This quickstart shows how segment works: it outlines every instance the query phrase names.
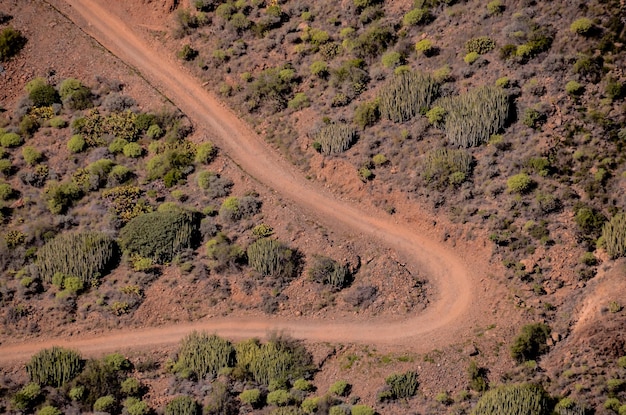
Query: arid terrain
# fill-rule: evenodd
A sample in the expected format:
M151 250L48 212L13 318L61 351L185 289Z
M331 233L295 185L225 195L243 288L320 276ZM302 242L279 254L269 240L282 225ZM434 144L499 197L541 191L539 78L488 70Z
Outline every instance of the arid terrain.
M187 4L163 1L120 2L52 0L1 4L0 9L28 40L19 55L3 63L1 100L6 134L26 128L13 108L24 107L24 88L37 76L53 86L68 78L77 78L92 89L93 104L106 113L116 114L112 103L131 97L130 112L161 114L163 135L183 137L172 151L212 143L219 151L206 163L213 177L229 178L235 200L256 200L256 211L226 220L224 193L214 197L199 183L204 168L199 162L170 188L166 177L153 179L151 162L141 159L160 143L145 131L138 156L117 155L92 148L75 152L66 143L70 133L45 120L25 143L44 151L45 163L60 181L75 166L91 166L103 158L132 167L138 184L161 214L176 207L203 213L202 244L179 254L170 264L150 263L150 271L141 270L130 254L95 286L72 294L72 305L61 298L61 286L43 276L42 289L33 290L23 278L33 278L21 244L5 247L2 302L5 318L0 347L0 359L5 377L0 389L5 411L19 410L16 391L27 382L23 363L39 350L60 345L94 358L121 351L136 365L134 375L145 388L141 395L128 393L123 405L109 411L130 413L132 404L144 403L158 412L179 393L197 398L206 413L282 413L299 401L301 393L292 392L291 404L270 403L273 385L260 387L269 404L247 403L215 405L218 385L226 385L225 401L237 400L236 395L259 384L225 373L201 392L202 379L174 376L178 342L193 331L206 331L237 341L279 333L304 341L316 369L307 377L318 391L329 390L342 378L351 385L351 392L337 393L336 402L317 406L318 413L338 413L365 404L380 413L468 413L485 390L470 381L483 378L496 391L499 384L539 383L558 403L575 413L609 413L624 404L626 343L623 304L626 286L624 261L611 259L603 247L582 262L590 238L578 218L583 207L560 208L547 220L524 219L536 209L523 200L528 191L493 191L472 213L459 207L472 191L464 184L451 191L425 184L416 191L403 187L401 152L390 162L362 164L367 129L345 157L315 154L305 131L315 126L320 113L315 105L278 116L257 109L246 114L235 93L216 98L223 89L218 79L207 79L206 70L177 58L177 51L190 35L179 33ZM255 245L263 228L274 239L286 242L299 257L297 275L270 283L260 278L247 248L248 265L210 249L224 237L232 247ZM109 218L94 186L52 221L60 229L117 235L119 226ZM6 236L16 228L32 246L43 246L29 224L48 221L45 205L35 190L21 190L22 172L5 174L5 179L22 196L5 210ZM510 348L523 325L536 322L550 328L538 352L520 360ZM417 373L420 380L416 398L381 398L392 373ZM568 119L554 97L554 112L546 112L547 122L530 137L538 148L547 146ZM344 287L314 278L321 255L346 264L351 279ZM591 172L613 168L595 194L624 187L619 151L612 161L591 167ZM609 201L608 196L582 197L589 211L617 214L622 208L619 194ZM63 407L63 392L47 391L20 410L32 411L47 405ZM551 184L551 165L531 180L538 204ZM537 246L516 248L515 217L525 223L523 230L541 242ZM610 110L620 137L624 128L623 101L618 93ZM439 133L411 123L408 128L425 133L422 144L433 147ZM498 228L486 222L508 210L515 212L511 224ZM412 5L393 2L385 6L385 16L401 15ZM267 60L254 63L261 71L278 62L279 49L274 48ZM442 32L437 60L453 59L446 48L449 38ZM59 115L74 126L81 113L63 109ZM64 411L80 411L92 395L72 402ZM476 152L475 183L483 161L494 155ZM213 43L211 36L191 38L197 49L203 40ZM297 137L292 143L278 137L282 131ZM16 169L29 169L24 150L22 158ZM290 15L298 8L288 3L280 6ZM624 62L617 45L612 63ZM490 79L476 75L470 87ZM543 85L551 90L554 80L546 76ZM381 120L380 138L390 128ZM509 13L517 4L508 4L500 12ZM606 70L619 77L621 72L609 65ZM118 296L138 292L133 301ZM474 375L467 375L471 364L479 367ZM311 91L323 87L310 80ZM237 61L227 63L230 75ZM284 60L297 60L287 51ZM562 199L565 190L552 190ZM217 16L211 29L219 31ZM375 178L363 175L372 168Z

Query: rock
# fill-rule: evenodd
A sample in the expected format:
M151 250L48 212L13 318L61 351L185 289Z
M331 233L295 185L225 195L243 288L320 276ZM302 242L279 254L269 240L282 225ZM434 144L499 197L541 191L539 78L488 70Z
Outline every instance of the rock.
M463 354L469 356L475 356L479 354L479 352L475 345L472 345L474 344L466 346L463 350Z
M552 332L551 335L552 340L555 342L557 342L561 340L561 334L557 332Z

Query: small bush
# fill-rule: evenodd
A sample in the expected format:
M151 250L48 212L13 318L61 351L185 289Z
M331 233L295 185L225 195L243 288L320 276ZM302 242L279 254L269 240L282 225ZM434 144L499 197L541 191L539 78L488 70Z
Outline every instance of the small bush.
M15 409L22 411L29 411L39 403L42 398L42 394L41 387L36 383L31 382L16 392L12 400L12 404Z
M23 144L24 140L21 136L15 133L5 133L0 136L0 145L5 148L12 148L17 147Z
M197 177L197 183L199 187L205 191L206 196L212 199L227 196L230 194L230 190L233 185L233 182L226 178L222 177L216 173L208 171L201 171Z
M405 62L404 58L402 54L396 51L390 51L382 55L382 63L385 68L390 68L392 69L400 65L403 65Z
M67 127L67 121L61 117L55 117L49 120L49 122L51 127L59 129Z
M351 387L351 385L347 382L343 380L342 380L334 382L331 386L330 385L329 392L338 396L346 396L350 393Z
M500 14L505 10L505 6L503 5L501 0L492 0L494 1L490 1L487 5L487 10L490 15L495 15Z
M79 153L85 150L87 146L87 144L83 137L79 134L74 134L70 139L67 144L67 146L68 150L72 153Z
M479 37L470 39L465 43L465 47L468 54L474 52L480 55L486 54L487 53L494 49L496 45L494 40L487 36L483 36Z
M385 379L388 389L388 394L384 394L383 398L392 400L410 398L416 394L419 385L417 372L409 371L404 373L391 375Z
M50 106L56 103L61 103L59 93L54 88L54 87L48 84L41 78L37 78L34 80L29 82L27 88L30 100L32 101L34 106L38 108Z
M370 126L374 125L379 120L380 116L378 101L374 99L374 101L365 102L359 105L355 110L354 121L357 125L363 129Z
M259 407L261 400L261 393L259 389L247 389L239 394L239 398L242 403L249 405L255 408Z
M591 34L593 30L594 25L591 19L585 17L575 20L570 26L570 31L575 34L583 36L587 36Z
M195 162L207 165L213 161L217 154L217 150L214 145L210 142L205 142L198 145L196 148Z
M310 106L310 100L308 96L304 93L300 92L302 93L296 93L293 98L294 99L289 100L287 105L288 107L289 108L297 111Z
M75 110L83 110L93 106L91 91L78 80L73 78L68 78L61 82L59 86L59 93L64 105L69 108Z
M278 406L285 406L289 405L293 402L293 398L288 391L284 390L277 390L269 393L268 394L266 399L268 404Z
M574 96L578 96L582 95L584 91L584 87L579 83L573 80L566 83L565 89L568 94Z
M322 78L326 77L329 74L328 67L327 63L323 61L315 61L311 64L310 69L310 71L312 75Z
M476 52L468 52L464 57L464 62L468 64L468 65L472 65L474 63L479 59L480 55Z
M98 398L93 405L93 410L96 412L112 412L116 405L116 401L114 397L109 395Z
M534 323L523 326L520 333L511 347L511 356L519 363L520 363L530 360L536 360L541 354L545 353L548 349L546 342L551 331L550 327L542 323Z
M533 181L527 174L523 173L518 174L511 177L507 180L507 187L509 192L513 193L524 194L529 192L533 185Z
M48 405L43 407L38 411L37 410L37 415L63 415L63 412L57 408L53 406Z
M192 397L183 395L184 396L178 396L168 403L165 408L164 415L201 415L201 410L198 404Z
M232 196L225 199L220 208L219 212L220 218L228 222L232 222L251 217L259 212L261 204L259 200L254 196L245 196L240 198Z
M422 39L415 44L415 50L419 53L423 54L425 56L431 56L435 50L435 48L433 42L429 39Z
M313 258L311 267L308 272L309 276L313 281L329 285L335 289L340 290L350 283L350 273L347 266L342 265L330 258L322 256L314 256Z
M151 259L156 263L163 264L171 261L176 254L187 248L192 248L197 242L198 237L197 233L198 229L197 220L187 213L181 212L152 212L140 215L130 220L120 232L120 242L125 251L138 254L142 257Z
M192 61L198 56L199 52L193 48L188 44L185 44L177 54L178 57L183 60L188 61Z
M26 163L30 165L34 165L42 161L43 157L43 154L36 149L35 147L30 146L26 146L22 148L22 155Z
M0 61L4 62L8 60L19 53L25 45L28 40L23 36L19 30L14 29L10 27L5 27L0 33Z
M26 365L26 370L30 377L31 381L35 382L43 386L61 387L76 377L82 370L84 363L80 355L76 351L56 347L49 349L45 349L34 355Z
M250 245L247 250L247 254L249 263L255 270L265 276L272 276L285 279L290 279L294 276L298 266L295 253L281 242L271 239L263 238L258 240Z
M324 126L312 134L315 142L319 144L319 148L321 152L328 155L333 154L340 153L350 148L357 137L356 131L350 126L346 124L335 123Z
M432 16L430 12L427 8L417 8L411 10L404 15L402 21L404 26L413 26L427 24L432 20Z
M138 158L142 156L144 152L144 149L138 143L134 142L126 144L123 148L123 153L126 157L133 158Z

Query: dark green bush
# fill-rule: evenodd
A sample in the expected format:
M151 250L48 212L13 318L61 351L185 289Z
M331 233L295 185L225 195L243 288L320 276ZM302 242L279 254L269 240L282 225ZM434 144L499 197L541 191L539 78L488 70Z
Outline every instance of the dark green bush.
M379 96L380 99L379 104L381 116L396 122L404 122L410 120L422 111L427 110L439 93L439 85L430 75L426 75L418 72L406 72L395 76L382 86L382 91Z
M235 349L229 341L221 338L216 335L210 335L206 333L193 332L182 340L174 370L184 377L194 376L197 379L203 379L208 376L214 378L221 369L234 366L235 360Z
M196 401L190 396L182 395L175 398L167 404L164 411L165 415L201 415L201 411L200 407Z
M347 266L341 264L330 258L317 255L313 257L311 266L308 271L309 277L316 282L329 285L335 289L339 290L345 287L349 284L351 275Z
M375 58L387 49L387 47L395 41L395 32L392 27L380 24L374 24L367 30L360 34L353 44L354 51L357 56L364 58Z
M128 372L132 367L131 363L123 356L119 353L115 353L98 360L92 359L86 362L84 369L75 379L71 384L75 387L80 387L84 390L81 402L81 406L84 412L89 411L93 408L100 407L98 403L103 397L111 397L107 400L110 407L107 409L102 408L98 410L114 411L116 408L116 398L121 398L121 384L128 376ZM101 404L106 403L102 400Z
M519 363L530 360L534 360L547 351L548 347L546 342L549 336L551 331L550 327L542 323L532 323L522 327L521 332L516 338L511 346L511 356Z
M374 101L365 102L358 106L355 110L354 121L357 125L363 129L370 126L374 125L379 120L380 116L378 101L374 99Z
M32 81L30 82L32 83L29 88L29 97L35 107L44 107L49 106L55 103L60 103L61 101L60 97L58 93L54 87L37 78L36 82Z
M5 27L0 33L0 62L8 61L12 57L18 54L26 44L27 40L24 36L22 36L21 32L10 27Z
M589 206L581 205L579 206L575 206L574 213L575 211L575 221L579 229L585 234L593 238L598 237L607 219L602 213Z
M605 223L602 229L602 236L605 248L610 258L613 259L620 257L626 256L626 215L619 213L612 217L610 221Z
M551 413L550 408L550 401L545 391L540 386L532 384L523 384L519 385L508 385L499 387L485 393L474 408L470 415L498 415L502 414L513 415L548 415Z
M188 44L185 44L177 54L179 58L184 60L187 61L191 61L195 59L198 56L199 52L193 48Z
M198 239L198 221L191 214L180 212L152 212L140 215L130 220L120 232L120 242L124 250L130 254L135 253L142 257L151 259L156 263L160 264L170 262L176 254L187 248L195 246Z
M29 383L17 392L14 395L11 403L14 408L18 410L27 412L32 410L43 398L41 387L36 383Z
M273 239L264 238L256 241L247 248L247 253L249 265L264 276L272 276L288 280L294 277L298 266L296 253L280 242Z
M80 278L83 283L88 283L97 279L114 265L118 257L117 246L113 239L103 234L95 232L75 232L60 234L40 248L37 253L37 264L45 280L49 282L54 274L59 273Z
M84 110L93 106L91 91L78 80L74 78L66 78L59 86L59 93L64 105L69 108L75 110Z
M357 138L357 134L354 128L346 124L340 123L333 123L324 126L312 134L312 136L316 143L319 143L319 151L327 155L340 153L350 148L351 146Z
M60 347L54 347L50 349L45 349L34 355L26 365L26 370L30 377L31 381L38 383L39 385L46 386L60 387L72 380L83 370L84 362L79 353L72 350L65 349Z

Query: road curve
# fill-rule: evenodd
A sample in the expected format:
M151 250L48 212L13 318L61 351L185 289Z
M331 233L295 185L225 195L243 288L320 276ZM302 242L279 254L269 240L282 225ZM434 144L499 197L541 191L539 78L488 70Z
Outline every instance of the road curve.
M24 360L39 350L52 345L62 345L81 350L86 355L99 355L117 350L154 348L175 343L192 330L206 330L233 338L263 337L270 331L281 331L308 341L350 342L408 347L416 352L423 352L458 342L477 324L481 314L472 303L477 294L472 275L464 263L450 249L417 232L408 225L393 223L387 215L362 209L341 201L324 189L308 181L244 123L202 87L198 81L177 64L151 48L130 28L95 0L65 0L71 9L68 17L111 52L142 74L145 79L173 102L195 123L214 133L218 146L250 175L331 229L340 229L354 237L376 240L398 253L410 269L420 270L435 288L436 293L425 311L401 321L375 318L369 321L334 321L306 318L291 319L267 317L233 318L212 318L190 323L140 329L131 328L108 332L102 335L36 340L0 346L0 364Z

